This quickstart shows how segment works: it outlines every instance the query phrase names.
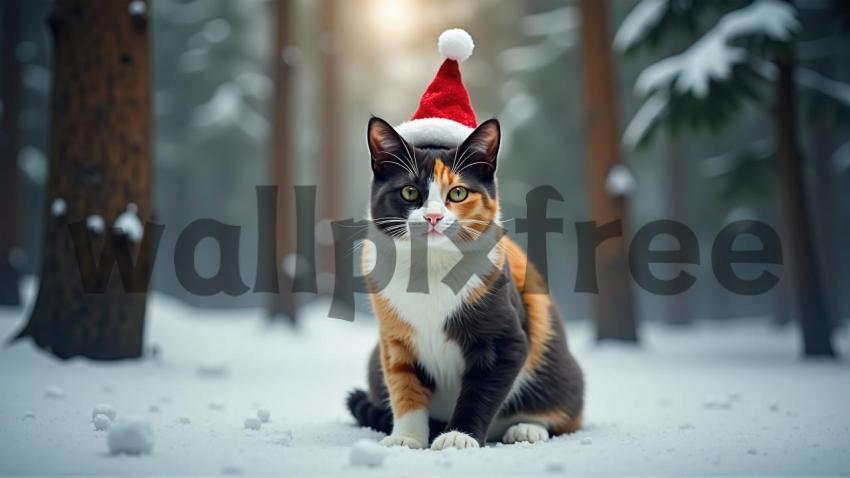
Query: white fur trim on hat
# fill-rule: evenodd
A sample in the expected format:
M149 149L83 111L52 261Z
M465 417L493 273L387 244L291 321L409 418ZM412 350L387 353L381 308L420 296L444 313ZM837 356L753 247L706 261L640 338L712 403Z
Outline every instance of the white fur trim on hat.
M440 146L450 148L455 148L467 138L473 131L473 129L455 121L443 118L422 118L405 122L396 127L396 131L407 141L416 146Z
M470 57L474 49L474 43L472 37L464 30L457 28L444 31L438 38L438 50L441 55L448 59L455 60L461 62Z

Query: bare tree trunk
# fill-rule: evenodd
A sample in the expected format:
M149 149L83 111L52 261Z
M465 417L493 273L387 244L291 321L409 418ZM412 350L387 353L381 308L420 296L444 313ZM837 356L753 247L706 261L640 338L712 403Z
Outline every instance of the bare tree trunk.
M54 41L54 78L51 105L50 142L50 170L47 191L40 288L29 322L19 337L30 336L41 347L61 358L80 356L106 360L141 357L143 350L143 334L146 294L125 292L118 273L113 272L104 293L86 293L82 285L81 268L68 226L94 215L101 215L107 228L134 202L143 221L152 217L150 60L147 15L149 8L144 2L125 0L56 0L49 19ZM125 237L88 231L90 237L95 237L93 251L99 251L109 237ZM67 207L63 215L51 214L51 203L61 199ZM142 246L133 246L132 251L140 257L145 241Z
M620 162L619 110L616 103L615 82L607 20L607 3L603 0L580 0L582 18L581 39L587 167L590 202L593 219L599 224L620 220L623 224L623 235L604 241L597 249L599 269L598 273L599 293L596 298L597 340L610 339L633 342L638 340L637 329L628 264L626 214L625 198L612 197L605 191L605 184L610 168Z
M779 157L786 216L790 241L788 253L791 264L791 280L798 296L804 355L809 356L836 356L831 341L831 324L824 291L821 283L808 214L807 201L802 181L803 169L803 159L797 141L797 134L794 79L795 67L793 52L791 48L775 60L778 72L776 115L776 131L777 151Z
M321 145L321 172L319 192L320 214L322 220L342 220L342 202L345 184L342 179L345 172L340 150L341 133L340 128L340 100L338 62L339 37L336 18L340 4L335 0L322 0L320 4L321 23L320 27L321 66L321 106L320 115L322 144ZM321 262L318 267L325 272L332 272L334 255L332 245L322 246ZM332 291L319 289L319 293L329 293Z
M835 177L830 164L831 155L835 148L834 133L834 120L829 117L819 117L809 127L813 129L811 145L812 166L815 176L814 181L818 186L813 192L813 221L822 282L825 288L824 293L827 298L829 316L836 321L832 324L836 326L841 309L841 292L844 278L840 270L835 241L838 223L835 212L835 206L838 202L834 183Z
M294 3L290 0L277 0L275 45L273 58L275 89L274 118L274 129L272 153L273 172L278 190L278 211L276 235L276 257L280 292L271 296L268 312L271 319L282 317L295 324L297 304L292 289L292 278L283 269L284 259L290 254L294 254L295 221L293 179L294 171L293 150L294 140L292 120L294 96L293 67L284 60L284 51L292 42Z
M20 0L4 0L0 9L2 20L2 84L2 131L0 131L0 203L3 209L3 222L0 226L0 305L20 305L19 283L21 271L12 259L13 251L21 246L20 210L21 206L20 175L17 159L20 137L19 127L21 88L21 72L15 53L15 48L20 39L21 10L23 5Z
M685 166L685 155L682 154L680 142L671 135L667 149L666 159L668 163L668 205L670 219L682 222L686 221L687 189L686 184L687 180ZM676 325L682 325L691 323L689 302L683 293L669 296L668 323Z

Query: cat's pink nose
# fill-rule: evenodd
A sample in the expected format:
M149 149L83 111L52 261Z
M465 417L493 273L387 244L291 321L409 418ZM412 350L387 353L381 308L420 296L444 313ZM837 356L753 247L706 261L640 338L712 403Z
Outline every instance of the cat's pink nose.
M436 225L444 216L441 212L427 212L424 216L429 222L432 226Z

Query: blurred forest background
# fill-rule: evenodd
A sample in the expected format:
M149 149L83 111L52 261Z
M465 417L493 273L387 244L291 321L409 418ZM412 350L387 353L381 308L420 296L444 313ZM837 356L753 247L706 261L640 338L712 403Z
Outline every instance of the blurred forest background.
M371 113L396 124L408 119L440 62L435 40L442 30L457 26L468 30L476 42L475 53L461 68L479 119L499 117L504 135L498 175L504 218L525 217L525 195L533 187L552 184L566 200L549 204L549 216L564 218L564 235L549 235L550 288L568 320L591 318L594 295L574 292L577 256L575 222L594 220L589 201L583 80L589 58L582 53L582 5L568 1L314 0L154 0L147 10L152 59L154 219L165 227L154 272L153 288L201 307L266 306L269 294L195 296L186 292L176 278L172 256L178 234L193 220L206 217L242 227L241 266L244 281L251 286L257 266L257 185L275 184L276 161L287 161L289 186L318 184L320 222L317 229L319 263L327 263L330 228L327 218L364 217L370 175L364 129ZM850 231L850 51L847 8L842 1L800 0L786 10L759 17L745 32L728 32L728 15L753 5L747 1L608 1L607 24L613 70L619 158L625 165L608 193L627 198L628 236L650 220L675 219L687 224L699 237L701 264L685 268L698 278L691 290L676 296L657 296L634 287L636 318L674 323L768 316L780 324L798 319L794 281L788 280L790 262L767 269L784 277L770 292L755 296L735 295L719 285L711 269L711 246L718 232L732 220L754 219L768 223L782 235L785 255L790 253L780 162L776 149L774 52L792 47L796 54L796 136L804 160L800 171L817 266L831 320L850 316L850 251L846 246ZM26 275L38 275L46 204L52 56L48 0L3 1L1 42L4 188L17 181L15 203L2 204L3 214L18 222L17 239L4 244L10 265ZM212 241L203 241L196 254L199 273L212 275L218 268L218 249ZM684 83L695 65L709 81ZM320 289L327 289L333 279L326 273L319 276ZM675 242L659 238L654 247L675 247ZM15 229L7 219L3 231Z

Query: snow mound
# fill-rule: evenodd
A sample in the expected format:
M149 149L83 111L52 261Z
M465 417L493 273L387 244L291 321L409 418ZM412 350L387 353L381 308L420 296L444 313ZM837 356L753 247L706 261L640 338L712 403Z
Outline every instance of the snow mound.
M110 453L114 455L121 454L126 454L137 455L150 453L154 445L152 428L149 421L141 417L134 416L118 419L112 426L107 437L107 443Z
M151 404L148 409L148 411L152 413L156 413L160 412L160 408L159 406L155 404Z
M92 411L92 416L93 420L97 415L104 415L110 420L115 420L117 414L114 408L111 404L103 403L95 405Z
M581 445L592 445L593 442L592 437L586 436L581 439L580 442Z
M108 431L111 427L112 421L107 415L103 414L98 414L93 417L92 422L96 431Z
M179 418L179 423L185 425L191 424L191 422L190 418L184 416Z
M266 423L270 421L270 411L268 408L262 407L257 409L257 417L264 423Z
M226 402L221 398L213 398L208 404L210 409L219 411L224 410L226 406Z
M247 417L244 422L244 428L252 430L259 430L262 423L260 419L256 417Z
M387 452L386 448L371 440L365 439L360 439L352 447L350 453L350 464L354 466L379 467L383 462Z
M36 416L34 412L32 411L26 411L23 418L26 420L32 420L36 418Z
M56 386L49 386L45 391L45 397L53 399L63 399L66 397L66 393L64 389L60 387Z

